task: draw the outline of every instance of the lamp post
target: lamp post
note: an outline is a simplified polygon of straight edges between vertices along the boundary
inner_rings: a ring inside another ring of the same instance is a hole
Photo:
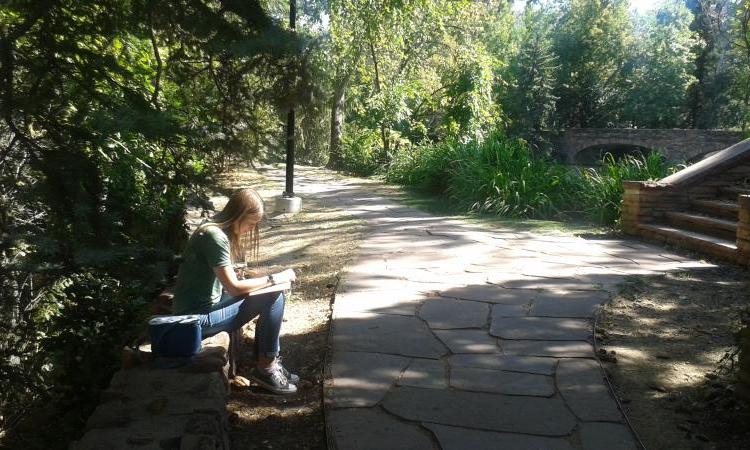
[[[280,212],[295,213],[300,210],[301,202],[301,198],[294,196],[294,161],[295,139],[295,112],[293,103],[291,102],[287,116],[286,135],[286,164],[285,189],[281,197],[277,199],[276,206],[276,210]],[[296,0],[289,0],[289,24],[291,32],[294,34],[296,29]]]

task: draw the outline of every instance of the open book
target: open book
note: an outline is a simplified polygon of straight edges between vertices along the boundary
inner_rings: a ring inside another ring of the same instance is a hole
[[[270,286],[249,292],[247,295],[252,296],[271,292],[275,292],[289,290],[291,289],[291,282],[286,282],[284,283],[280,283]]]

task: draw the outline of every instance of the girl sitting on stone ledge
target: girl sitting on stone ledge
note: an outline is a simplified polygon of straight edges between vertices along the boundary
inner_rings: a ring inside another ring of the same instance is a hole
[[[239,280],[233,268],[233,262],[244,261],[245,250],[250,250],[253,259],[257,259],[259,243],[258,224],[264,215],[264,205],[260,196],[254,189],[242,189],[233,194],[224,208],[209,221],[198,227],[189,240],[183,253],[183,259],[178,273],[173,302],[173,315],[200,314],[203,337],[207,337],[223,331],[235,332],[255,317],[260,315],[255,331],[256,365],[251,374],[251,378],[262,387],[277,394],[291,394],[297,391],[298,376],[290,373],[281,365],[279,354],[280,349],[279,336],[284,312],[285,298],[283,292],[279,291],[253,295],[255,291],[278,284],[294,282],[297,277],[292,269],[262,277]]]

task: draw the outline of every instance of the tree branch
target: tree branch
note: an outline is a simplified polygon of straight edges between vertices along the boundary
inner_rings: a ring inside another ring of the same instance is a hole
[[[150,2],[150,7],[148,15],[149,19],[149,35],[157,65],[157,71],[155,79],[153,81],[154,90],[151,97],[151,102],[156,109],[160,109],[158,100],[160,91],[160,81],[163,69],[163,65],[153,27],[153,10],[156,5],[157,1]]]

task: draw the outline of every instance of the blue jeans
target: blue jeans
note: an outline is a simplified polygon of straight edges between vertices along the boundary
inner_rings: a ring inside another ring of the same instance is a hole
[[[204,337],[210,336],[223,331],[232,332],[236,331],[255,317],[260,315],[255,332],[255,339],[256,357],[263,356],[270,358],[278,357],[280,349],[279,336],[284,312],[285,300],[283,292],[272,292],[264,294],[233,297],[224,293],[220,301],[213,305],[208,313],[200,315],[202,331]]]

